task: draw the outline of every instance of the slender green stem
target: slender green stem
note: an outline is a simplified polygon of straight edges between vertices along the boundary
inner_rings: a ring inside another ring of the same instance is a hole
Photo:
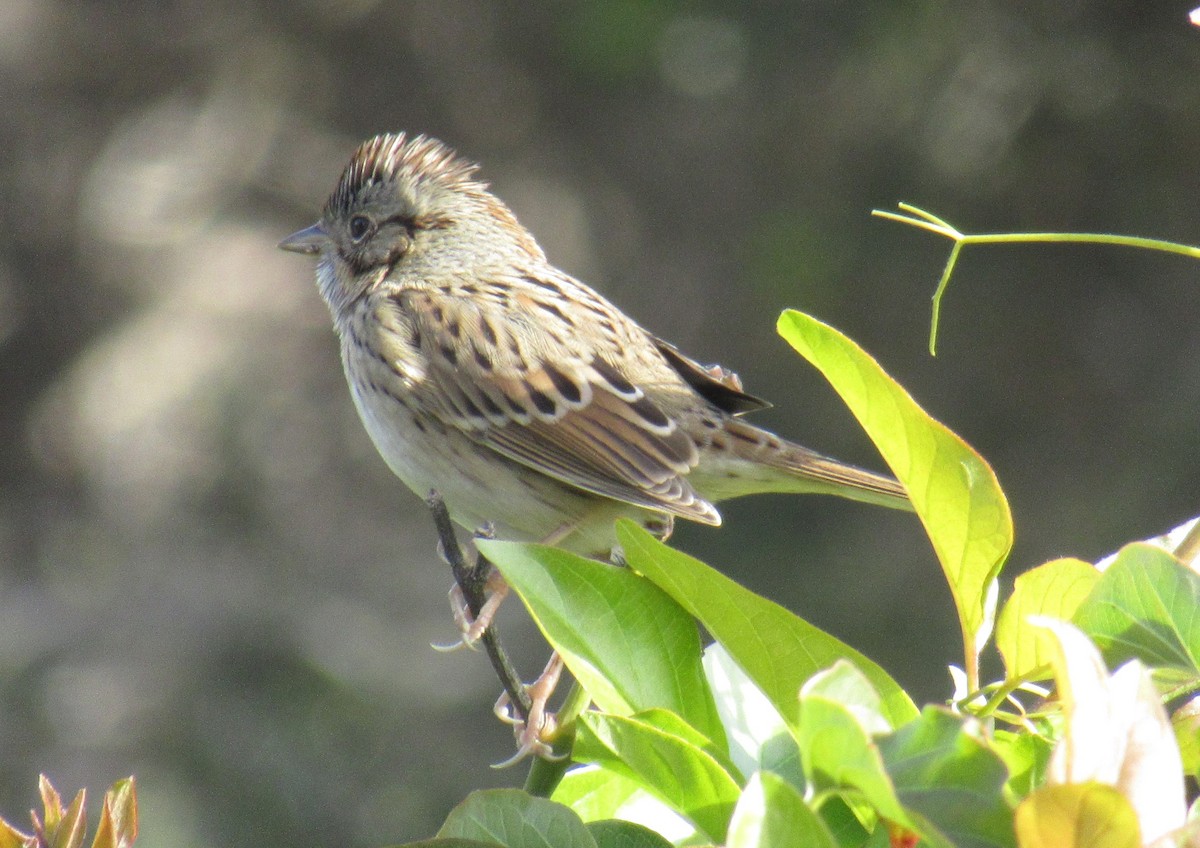
[[[1036,682],[1044,677],[1045,666],[1020,676],[1012,678],[972,691],[958,702],[959,707],[979,717],[998,715],[997,710],[1002,703],[1017,691],[1030,690]],[[970,709],[970,705],[981,697],[988,698],[983,706],[977,709]],[[1040,697],[1044,697],[1045,693],[1039,689],[1032,692]]]
[[[929,346],[930,354],[936,356],[936,340],[940,317],[941,302],[962,248],[969,244],[1049,243],[1104,244],[1170,253],[1200,260],[1200,247],[1150,238],[1099,233],[1058,233],[1050,232],[966,234],[931,213],[901,201],[898,205],[901,213],[884,210],[872,210],[873,216],[895,221],[944,236],[954,243],[933,298]]]
[[[1200,689],[1200,682],[1194,681],[1189,681],[1165,693],[1163,697],[1163,701],[1170,701],[1192,693]]]
[[[539,797],[550,797],[572,762],[570,755],[574,742],[576,719],[590,705],[590,699],[578,681],[574,681],[562,705],[556,714],[557,730],[552,741],[555,759],[533,758],[525,784],[525,790],[532,795]]]

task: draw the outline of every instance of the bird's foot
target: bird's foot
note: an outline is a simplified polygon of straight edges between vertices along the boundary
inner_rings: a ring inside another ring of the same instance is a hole
[[[502,693],[495,705],[494,712],[502,722],[512,725],[517,745],[517,752],[505,762],[496,764],[493,768],[503,768],[516,764],[531,755],[554,761],[562,760],[566,755],[554,755],[552,743],[557,731],[557,721],[554,714],[547,711],[546,706],[558,683],[563,669],[563,662],[557,651],[552,654],[544,670],[534,682],[524,687],[532,702],[527,719],[523,720],[514,714],[508,693]]]
[[[447,644],[434,644],[430,646],[441,652],[451,652],[466,648],[474,650],[483,633],[491,626],[500,607],[510,590],[507,583],[499,572],[492,568],[485,582],[487,597],[478,614],[473,616],[462,589],[457,583],[450,589],[448,595],[453,617],[460,634],[459,641]]]

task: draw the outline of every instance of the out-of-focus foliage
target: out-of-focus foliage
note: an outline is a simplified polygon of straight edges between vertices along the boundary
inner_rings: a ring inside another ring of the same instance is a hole
[[[875,465],[867,443],[830,391],[791,357],[771,329],[783,306],[811,311],[864,343],[928,408],[988,456],[1014,507],[1018,562],[1040,562],[1068,551],[1088,559],[1193,516],[1200,455],[1194,427],[1200,383],[1200,287],[1193,263],[1094,247],[980,249],[960,264],[935,363],[924,355],[930,292],[945,246],[867,215],[871,208],[912,200],[971,230],[1111,230],[1199,243],[1200,35],[1170,3],[677,4],[614,0],[561,3],[201,2],[78,3],[8,0],[0,12],[0,555],[0,810],[23,810],[39,770],[68,785],[100,785],[112,774],[137,773],[143,813],[140,846],[376,845],[429,834],[468,789],[518,780],[484,768],[511,753],[510,738],[487,717],[495,689],[482,658],[429,652],[452,633],[443,601],[447,581],[424,509],[384,469],[354,418],[309,265],[273,249],[280,237],[313,220],[355,143],[378,130],[428,131],[470,155],[557,262],[701,360],[720,360],[778,406],[759,420],[827,452]],[[771,498],[727,506],[722,530],[681,528],[675,541],[874,658],[922,701],[944,691],[930,670],[955,659],[951,598],[928,573],[925,542],[906,516],[822,499]],[[544,658],[531,629],[510,611],[505,632],[531,676]],[[914,599],[944,615],[912,613]]]
[[[64,808],[60,795],[46,776],[42,775],[39,780],[39,788],[42,801],[42,812],[31,810],[32,832],[24,833],[0,817],[0,845],[4,848],[83,848],[87,828],[86,791],[81,789],[68,807]],[[131,848],[137,837],[138,821],[135,780],[131,777],[116,782],[104,796],[96,832],[90,848]]]

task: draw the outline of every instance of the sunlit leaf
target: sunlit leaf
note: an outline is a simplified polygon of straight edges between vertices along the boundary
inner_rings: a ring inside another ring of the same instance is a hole
[[[799,789],[805,784],[797,746],[788,726],[776,708],[718,642],[705,649],[703,664],[728,740],[730,758],[743,776],[761,769],[772,771],[790,781]]]
[[[832,666],[815,674],[806,681],[801,691],[802,696],[820,696],[836,701],[852,713],[868,734],[879,734],[889,732],[893,727],[882,713],[882,701],[878,693],[864,674],[850,662],[840,659]]]
[[[1173,556],[1150,544],[1136,543],[1124,547],[1076,612],[1073,620],[1100,648],[1110,665],[1115,666],[1135,657],[1151,667],[1166,667],[1180,670],[1193,679],[1200,679],[1200,575],[1181,565]]]
[[[135,779],[131,776],[114,784],[106,794],[96,835],[91,848],[128,848],[136,839],[138,831],[138,823]]]
[[[591,764],[568,771],[554,791],[551,799],[570,807],[586,822],[615,819],[639,823],[663,835],[673,842],[683,840],[695,832],[695,828],[664,802],[647,791],[639,780],[595,764]]]
[[[723,731],[701,665],[701,646],[694,620],[656,586],[627,569],[616,567],[543,546],[480,540],[479,548],[494,562],[514,590],[522,597],[539,627],[596,704],[605,711],[623,715],[660,706],[679,715],[715,743],[724,747]]]
[[[435,838],[393,846],[388,848],[506,848],[495,841],[483,841],[459,838]]]
[[[511,848],[596,848],[595,841],[578,815],[563,805],[543,798],[537,798],[519,790],[499,789],[474,792],[452,810],[437,835],[441,838],[456,838],[497,844]]]
[[[993,732],[992,747],[1001,757],[1008,768],[1009,776],[1006,786],[1014,799],[1021,799],[1044,783],[1045,775],[1053,748],[1052,743],[1044,737],[1028,732],[1016,732],[999,729]]]
[[[1175,733],[1185,771],[1194,778],[1200,779],[1200,697],[1196,697],[1175,711],[1171,717],[1171,723]]]
[[[1016,810],[1015,825],[1020,848],[1139,848],[1142,844],[1137,819],[1127,800],[1112,787],[1096,783],[1044,786],[1023,800]]]
[[[669,548],[631,521],[618,521],[617,534],[630,567],[649,578],[699,621],[726,650],[785,719],[794,713],[795,698],[805,679],[845,658],[862,672],[880,694],[885,716],[896,726],[918,715],[910,698],[883,669],[858,652],[775,603],[753,593],[698,560]]]
[[[665,801],[715,841],[723,838],[740,791],[738,784],[718,761],[695,744],[634,717],[625,717],[592,712],[580,715],[574,754],[581,761],[598,763],[604,767],[635,779],[645,788]]]
[[[996,578],[1011,547],[1013,532],[1010,510],[991,467],[958,436],[926,413],[869,355],[841,333],[805,314],[790,309],[781,316],[777,327],[781,335],[826,377],[883,455],[895,475],[904,484],[929,537],[948,580],[960,619],[969,678],[975,683],[978,655],[991,632],[995,614]]]
[[[913,823],[903,808],[888,775],[879,749],[853,714],[841,704],[820,696],[807,696],[800,699],[799,718],[796,734],[807,779],[816,792],[855,789],[882,817],[904,824]]]
[[[725,848],[822,848],[836,848],[837,844],[822,820],[804,801],[796,789],[783,779],[769,772],[760,772],[753,774],[739,800],[730,823]]]
[[[996,644],[1004,659],[1008,679],[1026,675],[1048,664],[1053,646],[1044,630],[1030,625],[1026,618],[1031,615],[1041,615],[1068,621],[1102,575],[1093,565],[1077,559],[1065,558],[1048,562],[1016,577],[1013,592],[999,615],[996,633]]]
[[[26,834],[14,827],[4,819],[0,817],[0,848],[29,848],[36,845],[31,835]]]

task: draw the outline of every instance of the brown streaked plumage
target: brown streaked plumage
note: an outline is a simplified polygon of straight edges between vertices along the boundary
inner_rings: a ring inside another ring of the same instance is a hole
[[[648,332],[593,290],[549,264],[535,240],[475,175],[476,169],[434,138],[382,135],[362,144],[346,168],[318,223],[283,240],[283,249],[319,255],[317,279],[341,340],[342,357],[354,399],[365,425],[388,465],[419,495],[439,489],[456,520],[471,529],[491,522],[500,538],[553,541],[588,555],[606,555],[614,543],[612,521],[623,514],[660,528],[676,517],[719,525],[715,501],[760,492],[823,492],[898,508],[910,508],[902,487],[892,479],[829,459],[745,422],[738,417],[768,404],[744,392],[737,376],[716,366],[704,367]]]

